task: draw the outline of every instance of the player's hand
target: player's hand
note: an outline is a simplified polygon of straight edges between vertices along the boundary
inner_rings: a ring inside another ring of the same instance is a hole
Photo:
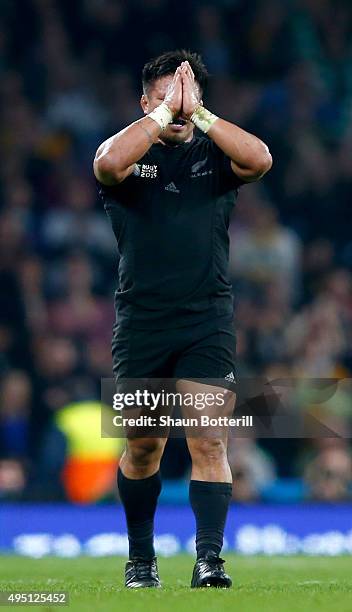
[[[178,67],[176,71],[168,89],[165,96],[164,101],[167,105],[172,113],[174,118],[180,114],[182,107],[182,84],[181,67]]]
[[[197,107],[200,103],[200,98],[198,85],[195,81],[194,74],[190,65],[188,61],[186,61],[181,63],[182,89],[182,117],[185,119],[189,119]]]

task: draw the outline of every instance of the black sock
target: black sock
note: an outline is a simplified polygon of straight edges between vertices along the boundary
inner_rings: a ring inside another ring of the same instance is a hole
[[[214,482],[207,482],[195,480],[191,480],[189,490],[190,501],[196,520],[196,542],[197,558],[204,557],[208,552],[219,556],[223,543],[223,534],[228,510],[232,495],[232,486],[230,483]]]
[[[129,558],[139,558],[150,559],[155,556],[154,545],[153,541],[154,537],[154,518],[157,502],[161,489],[161,479],[159,471],[152,476],[142,479],[131,479],[126,477],[119,468],[117,478],[120,497],[125,510],[128,533],[129,545]]]

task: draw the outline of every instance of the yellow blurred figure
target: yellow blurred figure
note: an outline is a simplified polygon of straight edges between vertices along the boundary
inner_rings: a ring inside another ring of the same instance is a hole
[[[108,407],[97,401],[83,401],[69,404],[60,410],[56,417],[56,424],[58,428],[65,436],[67,443],[67,454],[62,476],[64,487],[68,498],[74,503],[93,503],[102,499],[105,495],[110,494],[116,481],[116,472],[120,456],[124,447],[123,440],[115,438],[102,438],[101,433],[101,425],[102,411],[109,411]]]

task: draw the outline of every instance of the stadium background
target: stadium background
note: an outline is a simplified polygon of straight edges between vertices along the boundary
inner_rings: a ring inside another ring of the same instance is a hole
[[[0,355],[1,380],[0,427],[0,494],[7,521],[7,547],[18,534],[18,519],[29,505],[12,506],[13,502],[112,502],[116,499],[115,472],[121,447],[120,441],[103,441],[94,434],[99,418],[100,378],[111,373],[110,341],[117,262],[113,237],[98,198],[92,172],[92,160],[97,144],[141,115],[139,104],[141,67],[148,58],[165,50],[183,46],[201,52],[212,76],[205,100],[209,109],[259,135],[270,147],[275,165],[262,184],[245,187],[241,193],[232,225],[231,272],[237,307],[239,372],[243,376],[296,376],[349,378],[352,366],[352,253],[350,195],[352,172],[352,9],[348,0],[293,0],[189,2],[183,8],[165,0],[59,0],[2,0],[0,11],[1,204],[0,217]],[[331,399],[326,417],[345,437],[332,439],[239,440],[230,447],[231,466],[236,479],[233,496],[241,514],[254,503],[286,502],[277,512],[287,518],[291,503],[348,502],[351,498],[352,467],[350,437],[352,400],[348,390]],[[170,516],[167,504],[186,504],[189,458],[183,441],[171,440],[163,461],[165,517]],[[25,533],[32,521],[45,522],[45,510],[37,508],[21,527]],[[252,523],[273,506],[259,506],[250,519]],[[274,523],[275,513],[269,514],[260,527]],[[121,512],[116,517],[117,531],[123,531]],[[297,410],[311,407],[296,398]],[[344,510],[335,507],[337,526]],[[347,513],[341,525],[352,528]],[[324,524],[329,525],[333,506]]]

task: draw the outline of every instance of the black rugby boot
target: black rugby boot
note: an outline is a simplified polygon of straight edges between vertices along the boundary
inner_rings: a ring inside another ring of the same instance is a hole
[[[216,555],[208,552],[203,558],[198,558],[194,567],[191,584],[192,588],[212,587],[219,588],[228,588],[232,586],[232,580],[224,571],[223,565],[225,561]]]
[[[125,570],[125,586],[128,588],[139,588],[154,587],[158,588],[162,586],[159,578],[156,557],[152,558],[154,559],[148,560],[136,558],[130,560],[126,563]]]

